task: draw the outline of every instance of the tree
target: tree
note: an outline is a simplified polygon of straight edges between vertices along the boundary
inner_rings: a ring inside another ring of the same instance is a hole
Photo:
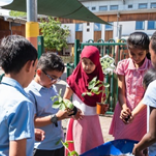
[[[67,38],[70,34],[70,30],[69,29],[66,25],[62,28],[61,26],[61,22],[57,19],[56,21],[54,18],[50,17],[48,17],[48,22],[47,22],[42,19],[41,20],[40,25],[39,23],[41,32],[44,37],[44,46],[47,50],[51,50],[54,49],[58,51],[61,51],[64,47],[67,48]]]
[[[10,16],[17,17],[26,17],[26,12],[14,11],[11,10],[9,14]]]

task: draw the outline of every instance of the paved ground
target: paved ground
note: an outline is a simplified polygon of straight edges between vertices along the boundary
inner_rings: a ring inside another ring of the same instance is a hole
[[[105,142],[113,140],[113,137],[110,135],[108,133],[112,118],[113,117],[109,115],[105,115],[103,116],[99,116],[100,120],[101,127],[103,135]],[[62,88],[62,96],[65,90],[66,84],[65,79],[66,81],[66,70],[65,72],[62,76],[61,79],[62,77],[62,81],[61,81],[56,85],[58,90],[61,88]],[[64,130],[66,130],[67,120],[63,120],[62,125],[63,123]],[[0,68],[0,74],[4,73],[3,72]]]

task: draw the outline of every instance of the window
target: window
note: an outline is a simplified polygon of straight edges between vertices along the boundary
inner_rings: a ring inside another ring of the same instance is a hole
[[[156,29],[156,21],[148,21],[148,30],[152,29]]]
[[[156,3],[151,3],[151,8],[156,8]]]
[[[107,6],[99,6],[99,11],[107,11]]]
[[[91,31],[89,30],[91,29],[87,28],[87,32]]]
[[[144,21],[136,21],[136,30],[144,30]]]
[[[92,10],[96,10],[96,7],[92,7]]]
[[[87,26],[91,25],[89,24],[91,23],[87,22]]]
[[[113,30],[113,26],[111,25],[105,25],[105,30]],[[111,24],[113,23],[108,23]]]
[[[76,31],[82,31],[83,27],[83,24],[76,24]]]
[[[97,23],[94,23],[94,31],[101,31],[101,24]]]
[[[118,5],[111,5],[110,8],[110,10],[118,10]]]
[[[128,5],[128,8],[133,8],[133,5]]]
[[[139,4],[139,9],[146,9],[147,7],[147,3],[143,3]]]

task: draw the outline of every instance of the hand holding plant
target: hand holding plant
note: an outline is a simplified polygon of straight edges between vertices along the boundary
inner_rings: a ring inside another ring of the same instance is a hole
[[[108,88],[109,86],[109,84],[107,83],[102,82],[104,81],[97,80],[97,77],[95,77],[89,82],[88,89],[91,90],[83,93],[82,92],[82,96],[89,95],[87,96],[92,96],[94,94],[98,95],[98,94],[102,93],[102,96],[101,103],[104,103],[104,95],[106,92],[106,98],[107,98],[109,93],[108,89],[105,90],[104,88]],[[103,88],[102,90],[101,87],[103,87]]]
[[[66,110],[69,114],[69,116],[72,115],[75,115],[77,111],[76,107],[74,107],[74,106],[71,102],[70,100],[65,99],[64,100],[61,96],[62,89],[60,89],[59,94],[57,96],[51,97],[52,98],[50,99],[55,102],[53,103],[52,107],[54,108],[58,108],[63,111],[65,111]],[[71,109],[72,110],[75,112],[72,114],[70,113]],[[56,98],[59,100],[55,101],[54,100],[56,99]]]

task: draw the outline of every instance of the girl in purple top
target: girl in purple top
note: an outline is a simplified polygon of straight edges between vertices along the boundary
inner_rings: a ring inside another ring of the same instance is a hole
[[[118,102],[115,109],[114,114],[109,133],[113,135],[116,139],[128,139],[135,140],[139,141],[146,132],[147,121],[147,110],[145,109],[140,112],[134,119],[131,123],[127,124],[128,120],[128,118],[132,115],[131,112],[142,100],[145,91],[142,84],[143,76],[146,71],[150,68],[152,67],[151,62],[147,57],[148,54],[149,56],[149,39],[148,35],[142,32],[135,32],[131,34],[130,35],[127,41],[127,44],[130,58],[126,59],[123,60],[119,62],[117,68],[116,73],[118,76],[118,92],[119,90],[118,98]]]

